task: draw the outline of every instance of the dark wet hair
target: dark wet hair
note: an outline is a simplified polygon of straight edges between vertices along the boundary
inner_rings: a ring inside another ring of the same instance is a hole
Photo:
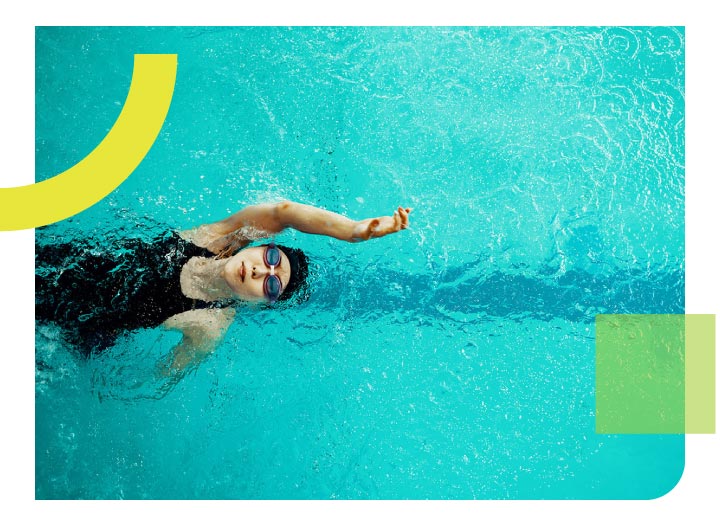
[[[281,245],[276,245],[288,258],[290,263],[291,275],[289,280],[285,288],[277,300],[277,302],[284,302],[294,297],[296,298],[295,303],[303,302],[308,298],[309,292],[307,284],[309,260],[302,250]]]

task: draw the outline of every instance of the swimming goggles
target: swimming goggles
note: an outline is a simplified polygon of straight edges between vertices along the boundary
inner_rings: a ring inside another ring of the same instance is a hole
[[[275,273],[275,267],[279,266],[281,259],[281,251],[272,243],[267,245],[263,255],[264,264],[270,268],[270,274],[266,276],[263,285],[263,290],[265,295],[271,304],[277,300],[282,292],[282,285],[279,277]]]

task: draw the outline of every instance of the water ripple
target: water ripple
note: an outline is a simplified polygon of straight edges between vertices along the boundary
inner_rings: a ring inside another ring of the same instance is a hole
[[[637,58],[641,45],[641,40],[637,32],[629,28],[621,27],[611,27],[603,30],[602,34],[603,40],[606,42],[605,47],[608,52],[614,54],[618,54],[633,60]]]

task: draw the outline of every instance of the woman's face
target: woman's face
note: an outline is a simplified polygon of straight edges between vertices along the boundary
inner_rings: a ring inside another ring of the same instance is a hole
[[[264,291],[264,282],[266,277],[271,274],[271,267],[267,266],[264,261],[265,246],[256,246],[243,249],[229,259],[223,270],[223,277],[232,290],[242,299],[250,301],[268,301]],[[291,272],[289,260],[283,251],[279,249],[281,256],[280,264],[274,267],[274,274],[279,277],[284,291],[290,279]]]

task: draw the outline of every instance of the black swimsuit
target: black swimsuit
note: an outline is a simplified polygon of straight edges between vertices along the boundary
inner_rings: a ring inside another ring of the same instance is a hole
[[[81,243],[65,243],[45,245],[36,244],[36,321],[53,321],[64,329],[67,339],[85,354],[96,352],[112,345],[118,335],[124,331],[157,326],[174,314],[193,309],[226,306],[188,298],[181,292],[180,275],[183,265],[193,256],[214,257],[213,253],[184,240],[176,233],[168,233],[149,242],[141,239],[125,239],[108,245]]]

